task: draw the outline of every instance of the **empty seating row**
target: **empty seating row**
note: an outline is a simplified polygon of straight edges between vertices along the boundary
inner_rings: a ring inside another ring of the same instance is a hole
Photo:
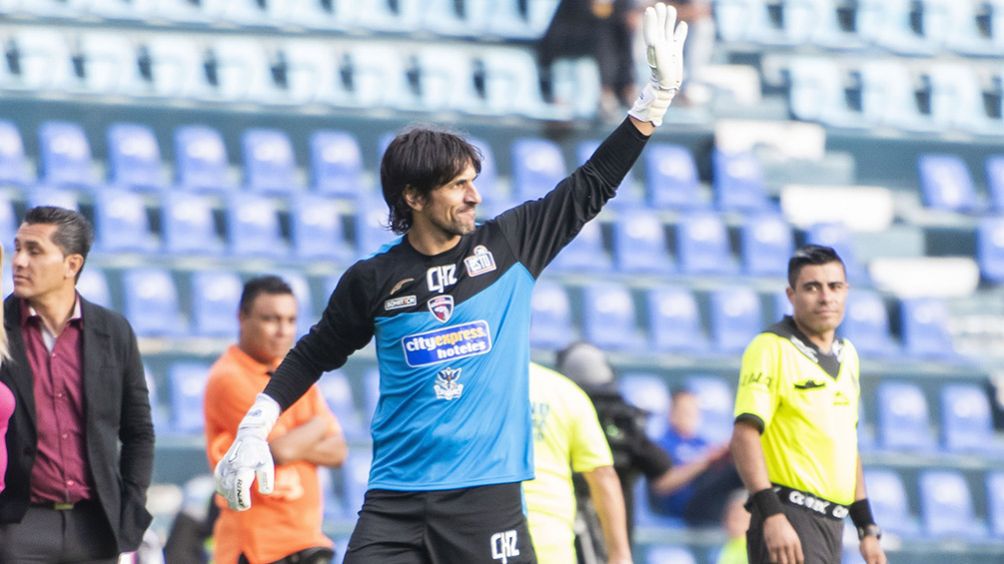
[[[983,201],[967,163],[958,155],[943,153],[920,154],[917,162],[919,182],[923,201],[926,206],[933,209],[960,212],[980,212],[988,209],[1004,213],[1004,155],[988,155],[984,162],[986,197],[987,201]]]
[[[185,0],[6,0],[3,5],[6,15],[91,21],[96,17],[116,22],[156,22],[157,26],[166,23],[175,26],[209,26],[258,28],[263,27],[289,31],[298,28],[320,31],[353,32],[430,33],[439,35],[481,38],[486,36],[501,39],[528,39],[540,36],[550,21],[558,0],[536,0],[529,2],[514,0],[400,0],[393,2],[382,0],[335,0],[320,2],[316,0],[204,0],[197,2]]]

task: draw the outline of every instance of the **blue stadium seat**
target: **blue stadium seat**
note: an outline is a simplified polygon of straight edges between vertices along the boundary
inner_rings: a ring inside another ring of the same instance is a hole
[[[646,434],[655,441],[662,437],[668,425],[667,416],[669,412],[671,402],[670,393],[665,380],[662,376],[656,374],[640,372],[628,372],[618,377],[618,387],[627,402],[648,412],[646,420]],[[636,503],[640,503],[640,499],[636,499]]]
[[[116,185],[141,189],[163,189],[167,187],[167,180],[161,160],[160,148],[152,129],[148,126],[130,123],[117,123],[110,126],[107,133],[108,141],[108,162],[110,169],[110,181]]]
[[[363,179],[364,168],[361,151],[354,135],[347,131],[335,130],[321,130],[313,133],[310,138],[310,148],[313,189],[318,192],[355,197],[367,189]]]
[[[379,369],[376,365],[364,371],[362,385],[363,385],[364,407],[362,414],[367,423],[370,424],[375,414],[380,398],[380,380]]]
[[[697,301],[693,293],[688,288],[677,286],[664,286],[648,290],[647,299],[648,321],[652,345],[657,351],[687,353],[698,353],[707,351],[709,344],[703,326]]]
[[[153,238],[144,201],[141,195],[130,190],[106,187],[96,192],[94,198],[94,221],[99,247],[104,252],[150,252],[159,248],[159,242]]]
[[[859,17],[857,27],[859,34],[871,42],[901,55],[930,56],[938,52],[941,41],[941,35],[947,27],[944,10],[923,9],[923,2],[917,7],[909,0],[865,0],[858,3]]]
[[[921,298],[901,299],[901,308],[900,323],[902,340],[905,351],[911,355],[917,357],[950,359],[955,357],[955,349],[948,331],[949,314],[946,305],[938,300]]]
[[[990,531],[992,535],[999,539],[1004,538],[1004,471],[994,471],[988,473],[986,479],[987,501],[990,526]]]
[[[645,186],[649,204],[658,209],[686,209],[707,207],[707,202],[702,198],[700,181],[693,155],[686,147],[667,143],[650,143],[642,155],[645,173]]]
[[[1000,454],[1001,450],[994,440],[994,433],[990,401],[987,390],[974,384],[947,384],[941,390],[941,421],[942,443],[947,450],[978,452],[985,454]]]
[[[297,302],[298,311],[297,318],[297,327],[298,337],[307,333],[311,327],[318,319],[314,312],[314,308],[312,298],[312,292],[308,281],[305,276],[297,272],[287,272],[282,274],[282,278],[288,283],[292,290]]]
[[[583,287],[582,304],[582,329],[584,338],[601,349],[620,350],[639,350],[645,345],[637,323],[634,304],[629,287],[615,283],[597,282]]]
[[[236,188],[236,184],[230,175],[228,155],[222,138],[218,130],[207,126],[193,125],[180,127],[175,130],[175,150],[178,184],[185,188],[200,190],[231,190]]]
[[[1004,212],[1004,154],[988,156],[985,164],[986,182],[991,204],[994,209],[999,212]]]
[[[476,1],[457,2],[453,0],[428,0],[424,2],[421,28],[436,35],[468,37],[479,37],[487,25],[487,19],[489,3]]]
[[[266,196],[251,194],[235,194],[228,198],[225,212],[227,217],[227,236],[230,252],[238,256],[278,257],[287,255],[288,246],[282,236],[276,201]]]
[[[0,123],[0,185],[7,184],[18,186],[24,186],[33,181],[34,177],[25,155],[22,138],[16,126],[9,121],[3,120]]]
[[[218,255],[223,252],[223,244],[217,232],[214,219],[214,204],[212,198],[204,194],[190,192],[182,190],[172,190],[164,193],[161,209],[161,219],[164,251],[176,255],[201,254]]]
[[[994,217],[987,217],[982,219],[977,228],[977,259],[983,279],[995,283],[1004,283],[1004,215]]]
[[[738,353],[743,351],[753,337],[762,330],[762,318],[760,301],[755,291],[750,288],[740,287],[713,291],[710,296],[710,327],[715,348],[721,353]]]
[[[573,325],[570,301],[567,290],[559,283],[546,278],[538,281],[532,294],[531,311],[530,344],[535,348],[550,350],[559,350],[574,340],[576,333]]]
[[[351,383],[345,373],[339,370],[326,373],[317,381],[317,385],[329,408],[336,416],[348,441],[366,440],[368,431],[363,424],[361,417],[354,400]]]
[[[40,206],[56,206],[79,211],[79,193],[73,190],[45,185],[41,185],[28,188],[26,196],[28,208]]]
[[[964,161],[958,155],[938,154],[924,154],[919,157],[918,163],[921,194],[925,205],[929,208],[952,211],[968,211],[974,209],[977,205],[975,190],[970,173]]]
[[[918,479],[922,519],[927,536],[945,538],[982,539],[987,533],[985,520],[978,519],[974,511],[972,495],[967,480],[961,472],[954,470],[929,470],[920,471]]]
[[[91,188],[97,186],[99,182],[92,163],[90,146],[82,127],[76,123],[57,121],[48,121],[39,126],[39,150],[42,181],[53,186],[61,186],[79,188]]]
[[[313,179],[313,190],[320,193],[354,197],[366,189],[362,181],[362,154],[353,134],[347,131],[327,129],[313,132],[310,136],[310,168]]]
[[[415,31],[419,26],[425,11],[424,0],[402,0],[395,2],[387,2],[383,0],[361,0],[356,13],[355,24],[365,30],[392,32],[397,33]]]
[[[847,300],[844,320],[840,328],[841,334],[849,339],[860,354],[864,356],[888,357],[897,355],[900,351],[898,346],[891,337],[888,314],[885,304],[882,299],[877,293],[866,290],[855,290],[849,293]]]
[[[737,266],[732,256],[727,228],[721,218],[715,212],[694,212],[682,217],[677,227],[677,258],[680,271],[687,274],[730,274],[737,272]]]
[[[290,216],[291,237],[294,249],[298,257],[306,259],[322,258],[344,263],[350,261],[355,253],[345,238],[345,231],[342,214],[349,207],[347,202],[324,196],[309,194],[301,194],[294,197],[291,203]]]
[[[564,157],[558,144],[552,141],[538,138],[525,138],[515,140],[512,145],[512,167],[513,199],[518,202],[540,198],[556,186],[567,174]]]
[[[612,260],[604,245],[601,224],[599,220],[595,219],[586,223],[573,240],[561,250],[553,262],[551,268],[557,271],[570,271],[600,273],[610,271],[612,267]]]
[[[721,377],[717,376],[696,374],[688,376],[685,381],[685,387],[693,392],[698,397],[702,420],[700,433],[712,444],[724,444],[728,442],[731,436],[734,421],[733,410],[735,394],[727,381]]]
[[[632,171],[630,169],[617,189],[616,196],[607,204],[615,208],[637,208],[645,205],[643,194],[635,189]],[[591,157],[600,144],[601,140],[591,139],[578,143],[575,148],[576,154],[577,164],[581,166]]]
[[[523,2],[519,0],[500,0],[489,3],[490,7],[489,12],[486,18],[488,35],[496,35],[505,39],[535,39],[541,37],[549,24],[553,16],[558,3],[558,0],[536,0],[532,2]]]
[[[692,551],[688,548],[683,546],[665,545],[650,545],[646,552],[646,564],[696,564],[699,562]]]
[[[877,390],[877,434],[883,447],[896,450],[925,451],[933,449],[935,442],[931,430],[931,424],[927,399],[919,386],[911,382],[886,380],[879,382]]]
[[[356,255],[361,258],[375,253],[385,245],[396,241],[401,238],[388,228],[388,221],[387,208],[383,201],[372,198],[360,198],[357,205],[356,218]]]
[[[252,191],[284,194],[303,188],[297,176],[295,156],[290,139],[286,133],[277,129],[251,128],[242,133],[242,141],[245,175],[245,183]]]
[[[896,470],[889,468],[877,468],[868,466],[864,468],[864,476],[870,502],[876,521],[880,522],[885,530],[893,534],[906,537],[915,537],[920,531],[918,519],[911,511],[909,498],[901,476]]]
[[[171,430],[176,433],[183,434],[201,434],[204,428],[204,420],[203,399],[210,366],[206,363],[187,361],[180,361],[172,364],[168,370],[168,377],[170,393],[170,408]]]
[[[238,332],[238,311],[243,285],[239,276],[231,271],[195,271],[191,278],[191,315],[193,332],[201,336],[224,337],[235,337]]]
[[[169,271],[158,268],[136,268],[125,271],[122,276],[124,295],[124,313],[138,336],[147,337],[164,337],[184,334],[186,327],[180,311],[176,285]]]
[[[848,280],[851,284],[864,285],[868,280],[868,272],[858,260],[854,247],[852,232],[843,223],[819,223],[811,226],[806,233],[806,243],[822,245],[832,247],[838,254],[844,263]]]
[[[741,228],[741,252],[745,273],[757,276],[786,276],[788,261],[794,249],[794,243],[791,227],[782,216],[774,214],[759,214],[748,217]]]
[[[475,182],[476,187],[483,199],[483,206],[490,208],[493,216],[511,207],[511,201],[507,194],[503,193],[498,179],[499,175],[497,162],[493,148],[487,140],[470,136],[467,140],[478,149],[481,154],[481,170]]]
[[[115,310],[116,308],[113,303],[112,297],[104,270],[92,264],[88,264],[81,272],[76,284],[77,292],[85,299],[101,306]]]
[[[621,212],[613,225],[613,253],[617,271],[631,273],[667,274],[674,271],[674,265],[669,252],[665,227],[657,215],[649,211],[639,209]]]
[[[14,204],[9,197],[0,196],[0,240],[9,243],[13,241],[17,230],[20,225],[22,219],[15,214]]]
[[[789,316],[793,315],[793,308],[787,296],[786,291],[779,291],[772,294],[772,315],[770,319],[772,322],[781,320],[785,316]]]
[[[712,153],[712,166],[715,201],[718,208],[724,210],[751,211],[767,209],[770,207],[766,195],[762,167],[752,152],[741,152],[731,153],[715,148]]]
[[[354,517],[358,513],[362,506],[365,493],[368,488],[368,481],[370,469],[372,462],[372,454],[369,448],[363,447],[356,447],[349,450],[348,457],[342,467],[342,473],[344,489],[343,499],[346,517]]]

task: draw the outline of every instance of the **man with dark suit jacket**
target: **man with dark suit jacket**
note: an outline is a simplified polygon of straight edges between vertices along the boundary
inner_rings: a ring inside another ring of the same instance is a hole
[[[0,563],[29,561],[116,563],[119,553],[136,550],[152,517],[145,509],[146,491],[151,480],[154,444],[149,398],[136,338],[128,322],[118,314],[84,300],[75,289],[94,236],[89,222],[76,211],[46,206],[30,208],[16,234],[13,262],[13,295],[4,301],[5,325],[9,337],[12,360],[0,368],[0,379],[14,392],[18,406],[8,434],[6,488],[0,495]]]

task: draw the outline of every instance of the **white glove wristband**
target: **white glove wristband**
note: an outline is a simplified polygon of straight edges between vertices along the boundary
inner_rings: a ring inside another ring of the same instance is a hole
[[[653,80],[644,86],[639,96],[627,114],[643,122],[650,122],[657,127],[662,124],[663,118],[679,88],[665,90],[658,87]]]
[[[248,510],[251,506],[251,484],[257,479],[259,492],[265,494],[272,493],[274,485],[274,464],[267,440],[268,435],[277,420],[281,410],[276,401],[265,394],[259,394],[251,408],[239,424],[235,440],[214,470],[216,491],[225,498],[232,509],[239,511]]]
[[[259,393],[250,409],[241,421],[238,427],[237,436],[253,435],[265,440],[276,422],[281,411],[278,403],[271,397],[263,393]]]

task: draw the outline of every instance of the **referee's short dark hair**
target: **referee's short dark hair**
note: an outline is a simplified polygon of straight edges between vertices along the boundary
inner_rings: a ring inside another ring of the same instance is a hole
[[[287,282],[278,276],[272,275],[265,275],[250,279],[244,285],[239,304],[239,312],[246,315],[250,313],[252,305],[257,297],[262,294],[277,295],[285,294],[294,295],[292,288]]]
[[[42,224],[57,226],[52,235],[52,242],[60,249],[64,256],[75,254],[81,255],[84,259],[80,269],[75,276],[78,281],[94,239],[94,232],[90,222],[78,211],[54,206],[36,206],[26,211],[23,223],[30,225]]]
[[[846,276],[846,267],[843,261],[835,250],[831,247],[812,244],[807,244],[797,249],[789,260],[787,273],[789,286],[794,289],[799,275],[802,268],[807,265],[820,265],[835,262],[839,263],[844,270]]]
[[[442,129],[423,126],[410,129],[398,135],[391,141],[383,155],[380,167],[380,174],[383,196],[389,208],[389,226],[395,233],[403,234],[412,226],[412,211],[404,197],[405,188],[412,187],[420,197],[426,197],[434,189],[445,184],[462,173],[469,162],[480,174],[482,155],[477,148],[458,134]]]

